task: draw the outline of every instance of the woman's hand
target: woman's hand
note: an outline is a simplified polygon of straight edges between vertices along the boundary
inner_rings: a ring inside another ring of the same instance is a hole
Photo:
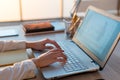
[[[26,42],[26,48],[31,48],[37,50],[51,49],[55,48],[53,46],[49,46],[46,44],[51,44],[55,46],[57,48],[61,49],[59,45],[58,45],[56,41],[48,39],[43,39],[43,40],[31,42]]]
[[[53,40],[47,39],[43,39],[43,40],[32,42],[26,42],[26,46],[27,48],[31,48],[37,50],[51,49],[49,50],[45,53],[42,54],[36,58],[33,58],[32,60],[35,64],[37,67],[44,67],[49,65],[55,62],[60,62],[64,64],[65,63],[67,59],[65,55],[64,56],[64,52],[57,43],[58,42],[56,42]],[[55,46],[49,46],[46,44],[51,44]]]
[[[44,67],[49,65],[55,62],[60,62],[64,64],[66,62],[67,58],[64,54],[63,52],[65,52],[63,50],[59,49],[55,48],[57,49],[52,49],[45,53],[41,54],[38,58],[34,58],[32,59],[36,66],[39,67]]]

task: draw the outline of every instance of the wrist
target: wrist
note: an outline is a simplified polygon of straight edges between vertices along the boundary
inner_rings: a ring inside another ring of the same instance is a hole
[[[32,48],[32,43],[27,41],[26,42],[26,48]]]
[[[36,66],[37,67],[39,67],[39,63],[37,58],[32,58],[32,60]]]

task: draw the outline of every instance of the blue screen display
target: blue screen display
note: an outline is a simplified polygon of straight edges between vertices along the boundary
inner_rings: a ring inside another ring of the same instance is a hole
[[[120,31],[120,22],[116,20],[110,18],[94,11],[90,10],[88,10],[86,17],[84,19],[82,24],[78,27],[76,35],[74,37],[81,43],[89,50],[98,58],[102,61],[104,60],[112,45],[117,36]]]

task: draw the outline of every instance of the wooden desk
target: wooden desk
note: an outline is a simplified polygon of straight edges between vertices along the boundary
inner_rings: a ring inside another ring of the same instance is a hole
[[[108,62],[104,69],[102,71],[87,73],[79,74],[71,76],[66,77],[59,79],[56,80],[95,80],[99,79],[112,80],[120,80],[120,66],[119,68],[120,64],[120,53],[119,55],[120,49],[120,43],[116,48]],[[38,40],[45,38],[48,38],[56,40],[61,40],[66,39],[62,37],[64,36],[65,37],[64,33],[57,33],[55,34],[51,34],[39,35],[31,36],[27,36],[26,39],[31,41]],[[42,78],[42,75],[40,80],[44,80],[46,79]],[[35,78],[34,80],[36,80]]]
[[[118,44],[118,45],[113,53],[113,55],[112,55],[104,69],[102,71],[87,73],[79,74],[66,77],[58,79],[56,80],[95,80],[99,79],[110,80],[120,80],[120,66],[119,68],[120,64],[120,53],[119,55],[120,51],[120,44]],[[4,39],[9,40],[7,39],[12,40],[25,40],[34,41],[39,40],[44,38],[48,38],[56,40],[61,40],[66,39],[62,37],[64,36],[65,37],[64,33],[59,33],[53,34],[55,33],[50,34],[40,35],[28,36],[24,36],[23,32],[22,34],[21,32],[19,36],[11,37],[4,38],[0,38],[0,40],[6,40]],[[30,80],[45,80],[42,75],[39,69],[37,70],[36,71],[37,77],[33,79]],[[34,55],[38,55],[40,54],[36,54]]]

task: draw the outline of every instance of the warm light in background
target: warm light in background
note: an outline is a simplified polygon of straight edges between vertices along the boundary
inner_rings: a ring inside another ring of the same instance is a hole
[[[70,12],[73,6],[73,3],[77,0],[0,0],[0,22],[9,21],[13,21],[30,20],[42,19],[57,18],[64,18],[62,17],[66,18],[71,17],[70,14]],[[80,5],[80,10],[79,8],[78,12],[80,16],[82,12],[83,14],[89,5],[97,6],[99,8],[109,11],[111,13],[116,14],[117,10],[116,9],[118,0],[82,0],[81,4]]]
[[[16,20],[20,20],[20,16],[18,15],[20,15],[19,6],[19,0],[0,0],[0,21],[6,21],[6,18],[8,22],[9,21],[12,19]],[[6,15],[4,16],[1,15]]]

